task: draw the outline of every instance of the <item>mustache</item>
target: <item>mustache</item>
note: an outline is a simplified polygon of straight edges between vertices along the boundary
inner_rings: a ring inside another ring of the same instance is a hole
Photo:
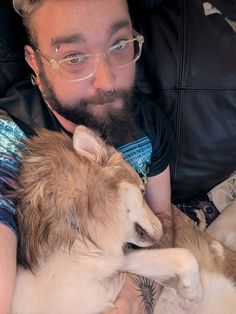
[[[84,107],[85,107],[89,104],[105,104],[110,103],[116,100],[117,99],[126,99],[131,97],[130,92],[131,91],[121,90],[114,90],[112,94],[106,94],[104,91],[100,91],[96,93],[97,94],[93,96],[88,98],[82,98],[80,101],[80,105]]]

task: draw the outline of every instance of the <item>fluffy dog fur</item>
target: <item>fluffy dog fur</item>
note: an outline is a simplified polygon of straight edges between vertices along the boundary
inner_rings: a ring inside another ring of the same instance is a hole
[[[102,313],[106,309],[112,306],[122,286],[124,258],[123,246],[127,242],[131,242],[141,247],[150,246],[162,236],[161,224],[149,208],[143,199],[144,186],[138,175],[134,171],[123,159],[120,153],[108,146],[96,135],[86,128],[81,126],[76,131],[74,135],[74,147],[70,138],[63,134],[42,130],[38,135],[28,142],[28,150],[24,152],[19,180],[19,188],[16,192],[18,201],[18,221],[20,234],[19,259],[21,264],[18,268],[15,292],[12,310],[12,314],[71,314],[75,313],[88,314]]]
[[[122,271],[127,271],[147,277],[165,285],[163,292],[156,306],[156,314],[235,314],[236,310],[236,253],[225,248],[219,243],[200,231],[189,218],[173,207],[175,226],[175,248],[139,250],[125,255],[122,249],[125,243],[130,242],[142,247],[147,247],[159,241],[162,233],[160,223],[147,206],[142,197],[143,185],[134,171],[113,148],[105,145],[100,138],[84,127],[79,127],[74,134],[74,149],[71,140],[64,135],[47,131],[43,131],[29,143],[29,149],[23,160],[20,178],[20,187],[17,193],[20,236],[19,256],[23,267],[19,265],[12,314],[57,314],[62,313],[97,314],[112,306],[122,286]]]

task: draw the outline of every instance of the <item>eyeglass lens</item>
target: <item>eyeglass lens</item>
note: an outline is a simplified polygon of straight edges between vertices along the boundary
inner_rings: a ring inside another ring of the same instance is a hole
[[[74,53],[71,57],[61,60],[59,70],[63,79],[68,80],[82,80],[93,75],[95,71],[98,60],[98,55],[82,55]],[[115,68],[119,68],[124,67],[134,62],[139,58],[141,51],[141,45],[137,39],[134,39],[130,41],[123,41],[109,48],[108,51],[102,54],[99,54],[99,57],[104,57],[109,65]]]

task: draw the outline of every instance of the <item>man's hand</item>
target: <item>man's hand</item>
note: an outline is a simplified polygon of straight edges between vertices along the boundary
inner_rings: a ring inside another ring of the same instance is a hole
[[[169,166],[163,172],[157,175],[152,177],[148,177],[148,180],[146,185],[145,194],[145,198],[149,206],[155,214],[160,220],[162,224],[164,233],[160,243],[160,247],[173,247],[173,225],[171,203],[171,199],[170,176],[170,171]]]
[[[123,287],[115,303],[115,307],[112,309],[105,312],[104,314],[153,314],[156,302],[159,296],[161,291],[161,287],[154,282],[150,280],[136,275],[126,274]]]

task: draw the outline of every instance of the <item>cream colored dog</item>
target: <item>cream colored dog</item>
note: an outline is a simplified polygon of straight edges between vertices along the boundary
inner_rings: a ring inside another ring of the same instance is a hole
[[[18,218],[20,233],[19,257],[22,265],[18,268],[12,314],[99,314],[112,306],[122,286],[123,280],[123,271],[127,271],[148,277],[164,284],[171,284],[174,288],[165,287],[156,307],[156,312],[166,314],[174,313],[225,314],[235,313],[236,305],[236,290],[234,284],[236,269],[236,257],[235,253],[225,249],[218,243],[199,231],[185,216],[173,208],[175,212],[176,248],[139,250],[124,255],[124,245],[128,242],[144,248],[158,242],[162,235],[161,224],[148,207],[143,198],[144,186],[135,172],[114,149],[108,146],[95,134],[84,127],[78,127],[74,135],[74,148],[71,139],[62,134],[44,130],[28,143],[29,149],[23,159],[20,177],[20,187],[17,193],[18,203]]]
[[[24,156],[20,176],[20,186],[17,192],[18,204],[18,217],[20,236],[19,254],[22,265],[18,267],[14,299],[11,314],[97,314],[112,306],[122,286],[124,261],[124,246],[127,242],[131,242],[141,247],[148,247],[160,239],[162,235],[161,223],[148,207],[143,198],[144,186],[138,175],[123,159],[120,153],[108,146],[96,135],[86,128],[81,126],[76,131],[74,135],[74,148],[71,139],[64,135],[56,132],[42,131],[28,144],[29,149]]]

